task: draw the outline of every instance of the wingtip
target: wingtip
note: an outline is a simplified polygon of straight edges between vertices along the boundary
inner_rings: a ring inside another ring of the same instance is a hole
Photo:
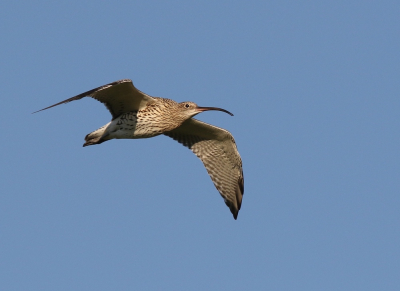
[[[40,109],[42,110],[37,110],[37,111],[30,113],[33,114],[37,113],[43,110],[45,109]]]
[[[235,208],[231,209],[233,208],[230,209],[234,219],[237,220],[238,215],[239,211],[239,209]]]

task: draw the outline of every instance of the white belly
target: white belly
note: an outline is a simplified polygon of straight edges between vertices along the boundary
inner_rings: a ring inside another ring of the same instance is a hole
[[[103,138],[105,140],[114,139],[128,139],[147,138],[156,136],[162,133],[164,131],[149,119],[146,123],[146,119],[138,118],[137,113],[131,112],[122,115],[111,122],[106,129]]]

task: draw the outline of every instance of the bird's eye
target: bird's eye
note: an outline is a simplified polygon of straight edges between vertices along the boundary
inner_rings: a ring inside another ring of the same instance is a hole
[[[185,103],[185,108],[189,108],[190,106],[191,105],[187,103],[186,105]]]

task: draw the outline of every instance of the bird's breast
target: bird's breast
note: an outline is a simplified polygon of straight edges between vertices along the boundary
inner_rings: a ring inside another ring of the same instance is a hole
[[[137,123],[138,128],[141,128],[147,131],[152,132],[159,134],[172,130],[179,126],[180,126],[181,122],[175,118],[174,111],[163,103],[159,102],[148,106],[143,110],[139,110],[137,114]]]

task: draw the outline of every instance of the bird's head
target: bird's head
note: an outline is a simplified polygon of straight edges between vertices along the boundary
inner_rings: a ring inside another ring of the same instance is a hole
[[[184,118],[185,120],[190,118],[202,112],[207,111],[213,110],[220,111],[224,112],[232,116],[233,116],[233,114],[227,110],[215,107],[199,107],[196,103],[187,101],[185,102],[178,103],[179,111]]]

